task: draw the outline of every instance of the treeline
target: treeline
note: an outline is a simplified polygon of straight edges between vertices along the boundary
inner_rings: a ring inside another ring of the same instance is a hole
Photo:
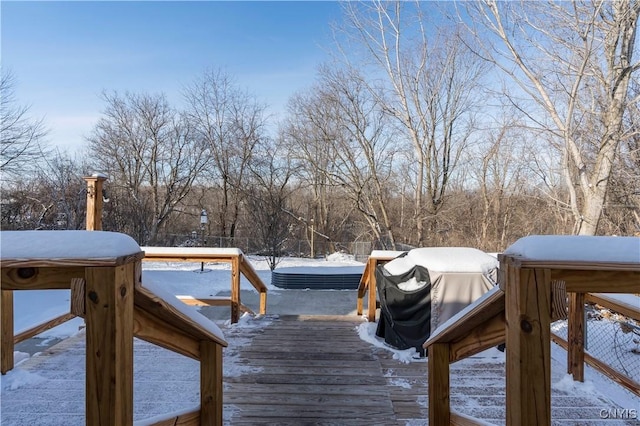
[[[443,3],[434,8],[432,3],[345,2],[343,24],[337,31],[334,61],[319,65],[314,85],[290,98],[286,117],[276,124],[269,119],[268,108],[221,69],[209,69],[185,88],[181,104],[171,105],[163,93],[103,93],[104,112],[87,139],[87,149],[76,157],[49,151],[35,165],[34,154],[44,151],[36,131],[41,123],[4,119],[24,111],[3,103],[3,132],[2,229],[83,229],[86,190],[82,176],[98,171],[107,175],[104,229],[129,233],[142,245],[170,244],[170,234],[202,233],[228,238],[250,238],[275,259],[290,239],[329,242],[366,241],[381,249],[408,246],[470,246],[497,252],[527,234],[635,235],[640,229],[640,147],[638,59],[634,46],[640,5],[635,1],[602,3],[578,2],[544,5],[533,2],[488,4],[483,2]],[[200,214],[207,211],[206,229],[200,228]]]

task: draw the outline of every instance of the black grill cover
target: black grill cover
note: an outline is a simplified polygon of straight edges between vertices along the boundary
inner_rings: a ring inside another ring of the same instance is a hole
[[[416,265],[405,273],[400,275],[390,275],[383,265],[376,267],[376,283],[381,310],[376,333],[378,337],[384,338],[385,343],[395,348],[403,350],[413,347],[423,356],[425,355],[422,345],[430,335],[431,305],[431,283],[428,270],[421,266]],[[414,277],[418,282],[425,281],[426,285],[415,290],[406,291],[399,288],[398,284],[408,281]]]

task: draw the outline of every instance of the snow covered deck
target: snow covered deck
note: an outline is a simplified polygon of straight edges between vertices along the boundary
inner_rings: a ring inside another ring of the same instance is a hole
[[[406,351],[393,351],[376,342],[370,342],[375,325],[352,316],[268,316],[256,319],[246,316],[237,324],[219,323],[229,344],[224,353],[224,424],[260,424],[427,425],[428,412],[426,359],[411,359]],[[84,335],[80,334],[38,356],[33,357],[3,378],[0,423],[10,425],[84,425],[83,379]],[[150,419],[167,413],[187,411],[199,404],[199,370],[196,362],[141,341],[135,341],[134,419],[138,425],[148,424]],[[451,404],[458,412],[496,424],[504,424],[505,378],[504,354],[494,349],[452,365],[456,379],[452,384]],[[574,383],[564,372],[565,366],[555,360],[564,357],[559,352],[552,363],[552,406],[554,425],[633,425],[635,420],[605,420],[601,413],[634,408],[615,401],[615,392],[598,382]]]

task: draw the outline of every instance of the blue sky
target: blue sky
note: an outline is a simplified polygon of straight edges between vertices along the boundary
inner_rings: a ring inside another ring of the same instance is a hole
[[[74,153],[85,145],[84,138],[90,132],[105,105],[99,96],[103,90],[166,93],[173,106],[181,106],[180,89],[195,80],[206,68],[222,68],[235,78],[239,86],[247,89],[270,107],[270,112],[281,116],[288,98],[296,91],[309,87],[313,82],[317,65],[328,58],[326,52],[332,40],[330,23],[341,20],[340,5],[332,1],[144,1],[88,2],[84,1],[54,2],[9,1],[3,0],[1,4],[1,62],[3,70],[12,72],[16,80],[15,93],[20,105],[30,105],[30,116],[44,119],[49,130],[49,144]]]

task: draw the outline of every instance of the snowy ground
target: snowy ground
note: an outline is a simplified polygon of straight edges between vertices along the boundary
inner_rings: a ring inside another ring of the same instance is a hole
[[[214,296],[229,291],[230,269],[227,264],[205,264],[205,273],[200,273],[200,263],[185,263],[143,262],[144,277],[153,281],[175,295],[188,295],[196,297]],[[14,293],[15,329],[16,333],[61,314],[69,311],[69,291],[30,291]],[[640,399],[620,387],[587,366],[585,383],[574,383],[569,376],[562,376],[551,385],[556,389],[583,394],[592,394],[605,396],[620,407],[640,413]],[[313,273],[318,273],[319,267],[326,266],[353,266],[362,264],[347,256],[334,255],[326,259],[284,259],[279,266],[286,267],[313,268]],[[391,349],[375,336],[375,324],[363,322],[358,330],[361,339],[373,345],[392,351],[395,358],[402,362],[425,362],[416,358],[414,351],[396,351]],[[83,320],[77,318],[40,335],[37,341],[45,347],[53,340],[67,339],[78,334],[83,325]],[[42,379],[32,373],[22,370],[19,365],[1,379],[2,395]],[[260,258],[250,258],[252,264],[269,290],[269,298],[276,298],[289,290],[282,290],[271,285],[271,275],[265,261]],[[566,352],[552,343],[552,356],[555,365],[566,366]],[[347,292],[337,293],[338,300],[343,295],[349,299],[344,302],[355,309],[356,302],[353,291]],[[34,355],[19,351],[15,353],[17,365],[25,361]],[[485,353],[488,359],[499,359],[502,354],[493,349]],[[225,369],[244,368],[240,365],[233,367],[233,359],[225,359]],[[332,314],[336,306],[321,306],[317,309],[326,309],[326,314]],[[244,290],[252,290],[251,285],[243,279],[240,287]],[[187,288],[183,283],[189,283]]]

